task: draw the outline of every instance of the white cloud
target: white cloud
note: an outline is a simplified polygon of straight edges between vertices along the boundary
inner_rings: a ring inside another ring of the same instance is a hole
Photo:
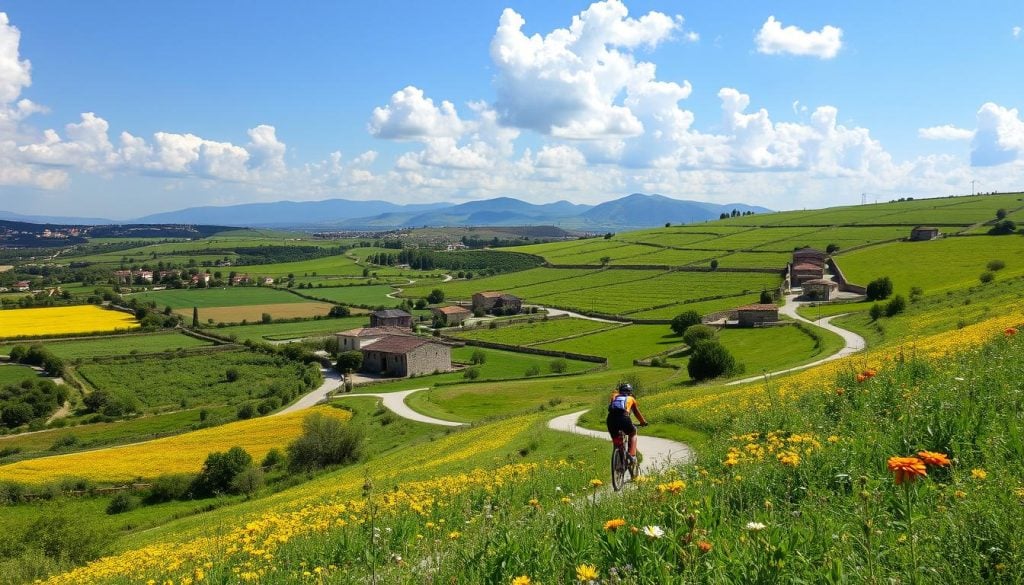
[[[31,65],[29,61],[20,58],[19,50],[20,40],[20,31],[10,23],[6,13],[0,11],[0,106],[12,103],[19,97],[23,88],[28,87],[31,83]]]
[[[631,109],[620,102],[621,94],[628,95],[647,82],[654,81],[654,64],[635,61],[631,51],[639,47],[654,47],[682,28],[682,16],[673,17],[653,11],[636,19],[629,17],[627,7],[620,0],[609,0],[593,4],[574,18],[569,28],[558,28],[544,36],[524,34],[525,19],[512,9],[504,9],[490,47],[491,56],[497,70],[495,82],[497,93],[496,109],[502,122],[508,125],[566,139],[586,140],[634,136],[644,133],[644,126]]]
[[[380,138],[402,140],[413,140],[435,138],[458,138],[464,131],[464,126],[451,102],[443,101],[439,107],[434,105],[433,99],[425,97],[424,91],[411,85],[394,93],[388,105],[374,109],[369,125],[369,130],[372,135]]]
[[[568,145],[546,145],[537,153],[536,158],[535,167],[555,169],[571,169],[585,165],[586,161],[582,153],[578,150]]]
[[[699,33],[692,31],[688,31],[690,32],[685,33],[684,37],[688,42],[692,42],[694,43],[699,41],[700,37]]]
[[[999,165],[1020,160],[1024,152],[1024,121],[1022,121],[1016,108],[1009,109],[994,103],[989,102],[982,105],[977,114],[977,127],[971,146],[971,164],[978,167]]]
[[[831,59],[835,57],[842,45],[842,29],[827,24],[819,31],[805,31],[793,25],[783,27],[781,22],[776,20],[774,16],[769,16],[755,38],[758,52],[766,54],[789,54],[801,56],[811,56],[823,59]]]
[[[948,141],[967,140],[973,139],[974,131],[947,124],[948,125],[944,125],[925,128],[919,128],[918,133],[919,137],[928,140]]]
[[[1014,26],[1011,30],[1012,36],[1016,39],[1020,38],[1022,30],[1022,26]]]

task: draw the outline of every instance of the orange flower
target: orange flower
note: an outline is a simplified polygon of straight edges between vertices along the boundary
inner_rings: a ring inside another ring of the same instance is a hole
[[[869,378],[871,378],[877,375],[877,370],[873,369],[867,369],[862,373]]]
[[[626,521],[621,518],[617,518],[605,522],[604,526],[604,530],[610,532],[616,531],[617,529],[622,527],[626,525]]]
[[[1011,336],[1016,335],[1018,331],[1017,330],[1016,328],[1011,327],[1006,329],[1005,330],[1004,332],[1005,336]]]
[[[707,553],[711,551],[713,547],[712,543],[705,540],[700,540],[697,542],[697,546],[702,553]]]
[[[862,383],[866,381],[869,377],[862,373],[858,373],[856,376],[856,380],[858,383]]]
[[[946,454],[942,453],[926,451],[918,451],[918,456],[925,464],[941,467],[947,466],[951,463]]]
[[[912,482],[919,476],[923,477],[927,475],[925,463],[920,459],[916,457],[898,457],[894,456],[889,458],[887,464],[889,471],[893,473],[897,486],[905,481]]]
[[[845,393],[845,389],[840,387],[838,388],[836,388],[835,393],[840,396],[844,394]]]

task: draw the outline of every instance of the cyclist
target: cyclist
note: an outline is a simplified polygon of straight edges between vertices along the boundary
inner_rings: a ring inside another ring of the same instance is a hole
[[[616,439],[620,430],[627,434],[629,438],[629,455],[632,463],[636,461],[637,439],[637,431],[629,415],[634,414],[638,419],[640,426],[646,426],[647,422],[639,410],[637,401],[632,395],[633,389],[630,383],[620,383],[616,392],[612,394],[608,408],[608,413],[606,421],[607,427],[612,439]]]

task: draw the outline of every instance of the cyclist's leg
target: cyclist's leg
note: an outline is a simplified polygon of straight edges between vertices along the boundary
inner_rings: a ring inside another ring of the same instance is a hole
[[[637,438],[637,429],[630,419],[626,418],[626,424],[623,429],[627,434],[629,438],[629,454],[632,458],[636,456]]]

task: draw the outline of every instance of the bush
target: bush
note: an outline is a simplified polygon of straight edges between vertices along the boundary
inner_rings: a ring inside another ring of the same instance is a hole
[[[527,377],[531,377],[536,376],[540,374],[540,369],[538,365],[535,364],[530,366],[525,370],[524,375]]]
[[[195,480],[195,476],[188,474],[167,474],[158,476],[154,481],[145,499],[147,503],[160,503],[184,499],[188,497],[191,486]]]
[[[1000,259],[995,259],[987,262],[987,270],[994,272],[1004,269],[1006,265],[1004,261]]]
[[[700,341],[714,339],[717,333],[715,329],[706,325],[699,324],[689,326],[683,333],[683,339],[684,343],[692,348]]]
[[[1003,219],[1003,220],[996,222],[989,231],[989,235],[1007,235],[1016,231],[1017,227],[1014,221],[1007,219]]]
[[[840,250],[840,246],[834,243],[831,243],[826,246],[826,253],[831,255],[832,254],[839,251]]]
[[[265,324],[268,324],[272,322],[272,315],[268,313],[262,313],[261,316],[261,322]]]
[[[346,317],[350,316],[350,310],[348,307],[336,305],[331,308],[328,315],[335,318],[342,317]]]
[[[480,374],[479,369],[475,367],[471,367],[466,369],[463,373],[463,378],[469,380],[474,380],[479,378]]]
[[[906,300],[900,295],[896,295],[886,304],[885,312],[887,317],[892,317],[905,311],[906,305]]]
[[[261,467],[271,469],[280,466],[286,462],[286,457],[284,453],[281,449],[275,447],[268,451],[261,463]]]
[[[228,382],[233,382],[237,381],[240,377],[240,373],[238,369],[233,367],[227,369],[225,373],[225,377]]]
[[[362,367],[363,355],[360,351],[349,351],[340,354],[336,366],[337,370],[342,372],[357,371]]]
[[[264,472],[259,467],[249,467],[236,475],[231,482],[231,493],[242,494],[249,496],[253,494],[263,487],[264,483]]]
[[[240,493],[235,491],[234,480],[239,474],[253,467],[253,460],[250,454],[238,445],[225,452],[214,452],[209,454],[200,473],[196,478],[192,487],[192,492],[198,497],[208,497],[226,493]]]
[[[485,352],[477,348],[472,354],[470,361],[471,364],[477,365],[486,363],[487,359],[487,356]]]
[[[433,304],[437,304],[443,302],[445,299],[445,294],[443,290],[439,289],[433,289],[426,298],[427,302]]]
[[[568,368],[568,362],[564,359],[558,358],[549,363],[550,372],[560,374],[566,372]]]
[[[893,284],[888,275],[874,280],[869,283],[866,288],[866,296],[868,301],[883,300],[889,297],[893,291]]]
[[[114,515],[119,514],[133,510],[138,507],[139,503],[137,499],[127,492],[120,492],[111,500],[106,509],[106,513],[109,515]]]
[[[716,341],[707,340],[698,343],[693,349],[687,367],[690,378],[696,381],[708,380],[734,372],[737,368],[735,359],[727,349]]]
[[[346,424],[341,420],[318,413],[307,415],[303,422],[303,434],[287,446],[290,471],[307,471],[331,465],[356,462],[361,458],[363,435],[361,427]]]
[[[713,271],[717,270],[719,266],[719,261],[716,259],[712,259],[709,264],[710,269]]]
[[[416,300],[414,305],[415,309],[423,310],[427,307],[428,303],[426,300],[421,298]]]
[[[695,310],[690,310],[679,314],[673,318],[670,324],[672,331],[678,335],[682,335],[690,326],[700,324],[701,322],[701,316]]]
[[[252,418],[257,415],[257,410],[252,402],[246,402],[238,409],[237,414],[237,418],[240,420],[247,420]]]
[[[884,315],[885,311],[884,307],[879,303],[874,303],[869,311],[869,315],[873,321],[877,321],[879,319]]]
[[[987,271],[982,273],[979,277],[980,282],[983,284],[987,284],[992,282],[995,280],[995,276],[994,272]]]
[[[113,535],[107,534],[100,530],[96,523],[82,515],[73,514],[62,509],[57,509],[41,516],[29,525],[24,538],[25,544],[39,549],[46,557],[62,563],[80,564],[100,556],[106,548],[108,543],[114,540]]]
[[[922,288],[917,286],[910,288],[909,298],[910,302],[915,303],[919,302],[923,298],[924,292]]]
[[[137,398],[127,392],[98,389],[85,396],[83,402],[89,411],[109,417],[121,417],[139,411],[141,407]]]

